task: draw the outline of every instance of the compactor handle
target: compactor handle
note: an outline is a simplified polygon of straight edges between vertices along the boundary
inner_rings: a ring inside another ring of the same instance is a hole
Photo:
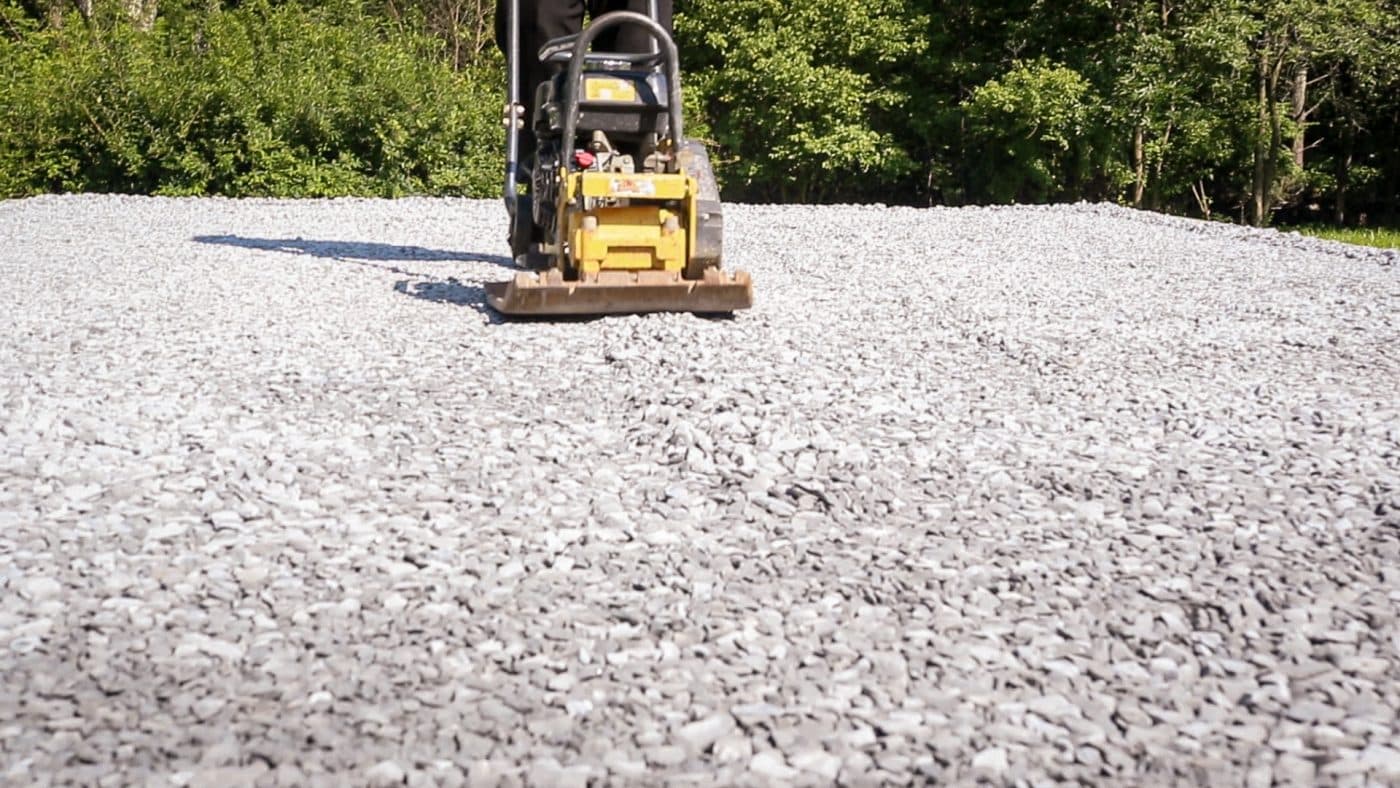
[[[658,3],[658,0],[648,0],[647,7],[647,14],[650,19],[659,23],[660,19]],[[653,53],[658,53],[658,48],[657,39],[654,35],[651,39],[650,50]]]
[[[651,2],[652,17],[629,11],[619,11],[602,15],[580,34],[575,42],[567,73],[564,113],[563,144],[572,147],[576,141],[585,58],[591,44],[602,32],[628,24],[640,25],[650,33],[655,48],[659,49],[668,85],[668,113],[671,137],[677,148],[684,139],[678,50],[671,36],[655,18],[655,3]]]
[[[507,102],[504,114],[504,122],[506,126],[506,167],[504,189],[504,198],[510,216],[514,218],[519,197],[517,175],[519,163],[521,126],[530,120],[523,117],[519,65],[520,41],[519,0],[509,0],[507,4]]]

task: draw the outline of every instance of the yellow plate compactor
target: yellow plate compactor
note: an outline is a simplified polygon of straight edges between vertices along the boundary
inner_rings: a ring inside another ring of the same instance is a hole
[[[490,306],[511,316],[578,315],[654,312],[730,313],[752,306],[752,287],[749,275],[721,269],[723,223],[717,187],[704,146],[683,136],[678,50],[653,13],[616,12],[602,15],[581,33],[549,42],[538,52],[542,62],[556,66],[557,73],[539,86],[530,123],[536,146],[529,168],[520,167],[520,140],[525,121],[520,92],[518,0],[510,0],[509,8],[506,203],[510,218],[512,255],[521,271],[510,281],[486,285]],[[650,33],[655,44],[649,53],[592,52],[590,47],[599,34],[623,25],[640,25]],[[529,172],[529,185],[522,189],[521,172]]]

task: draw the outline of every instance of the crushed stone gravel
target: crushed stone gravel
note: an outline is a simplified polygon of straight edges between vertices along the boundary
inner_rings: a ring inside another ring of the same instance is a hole
[[[285,785],[910,784],[988,780],[999,783],[1383,784],[1400,778],[1400,290],[1396,253],[1099,205],[951,209],[735,206],[727,208],[727,264],[754,273],[758,305],[730,320],[666,314],[555,322],[503,322],[484,306],[483,283],[509,278],[499,202],[433,199],[296,201],[54,196],[0,203],[0,782],[11,784]]]

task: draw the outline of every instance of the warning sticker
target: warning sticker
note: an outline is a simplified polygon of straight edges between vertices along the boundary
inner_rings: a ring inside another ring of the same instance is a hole
[[[638,98],[636,86],[629,81],[615,78],[597,77],[587,77],[585,81],[585,95],[587,100],[594,101],[636,102]]]
[[[655,183],[649,179],[639,178],[613,178],[610,182],[610,191],[613,196],[626,197],[650,197],[655,195],[656,191]]]

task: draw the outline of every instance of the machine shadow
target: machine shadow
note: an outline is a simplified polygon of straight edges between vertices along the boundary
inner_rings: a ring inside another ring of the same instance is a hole
[[[494,324],[505,323],[505,318],[488,306],[485,286],[461,281],[452,277],[440,281],[436,276],[404,268],[393,263],[420,261],[434,262],[485,263],[515,270],[512,261],[507,256],[378,243],[290,238],[259,238],[234,235],[200,235],[192,238],[195,242],[319,257],[394,273],[411,279],[400,279],[393,286],[394,292],[431,302],[467,306],[483,314]]]
[[[419,281],[401,280],[395,283],[394,292],[429,302],[449,304],[469,307],[485,316],[490,324],[497,325],[507,322],[507,318],[488,306],[486,290],[483,285],[463,282],[452,277],[445,280],[431,280]]]
[[[450,277],[445,280],[398,266],[392,263],[418,261],[472,263],[487,263],[514,271],[518,270],[510,258],[500,255],[453,251],[390,244],[294,238],[259,238],[234,235],[201,235],[192,237],[195,242],[326,258],[389,272],[412,279],[399,279],[392,287],[396,293],[426,301],[469,307],[485,315],[491,324],[544,322],[559,323],[591,323],[602,319],[604,315],[575,315],[503,316],[488,305],[485,286]],[[721,321],[733,320],[733,313],[696,314],[701,319]]]

